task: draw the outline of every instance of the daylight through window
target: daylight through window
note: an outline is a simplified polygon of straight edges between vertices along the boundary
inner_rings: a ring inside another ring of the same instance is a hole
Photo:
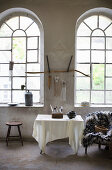
[[[86,74],[90,75],[90,77],[86,77],[77,72],[75,75],[75,104],[79,104],[84,101],[88,101],[92,104],[100,104],[98,105],[112,104],[112,20],[102,15],[94,15],[89,17],[82,21],[77,30],[76,37],[76,43],[77,41],[76,50],[76,69],[81,71],[85,73]]]
[[[41,71],[40,70],[40,32],[38,26],[31,18],[24,16],[15,16],[17,17],[13,17],[8,20],[4,22],[0,29],[0,103],[16,102],[20,103],[24,103],[24,96],[26,89],[30,90],[33,94],[33,102],[35,103],[39,103],[40,101],[40,75],[27,74],[28,71],[33,72]],[[11,62],[15,64],[13,64],[13,69],[8,68],[10,67],[9,63]],[[21,91],[21,85],[25,85],[25,89]]]

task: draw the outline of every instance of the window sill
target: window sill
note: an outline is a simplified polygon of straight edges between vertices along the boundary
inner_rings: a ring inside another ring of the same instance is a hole
[[[112,108],[112,105],[96,105],[84,106],[79,105],[81,104],[78,105],[78,104],[73,106],[76,108],[76,107],[83,108],[100,108],[98,107],[103,108],[110,108],[108,107]]]
[[[19,104],[15,106],[10,106],[7,104],[0,104],[0,107],[4,107],[13,108],[30,108],[28,107],[33,108],[37,108],[35,107],[40,108],[44,107],[44,104],[35,104],[32,106],[26,106],[23,104]]]

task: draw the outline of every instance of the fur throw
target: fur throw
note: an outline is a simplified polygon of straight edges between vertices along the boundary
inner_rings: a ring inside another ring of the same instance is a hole
[[[112,142],[112,125],[111,127],[112,119],[112,112],[107,111],[103,112],[105,111],[98,111],[100,112],[96,111],[98,112],[89,113],[86,118],[85,123],[85,128],[84,130],[82,143],[84,147],[89,147],[87,146],[94,144],[92,143],[96,143],[107,144],[108,146],[109,142]],[[95,125],[100,126],[102,126],[108,129],[107,133],[105,134],[104,134],[101,132],[95,132]]]

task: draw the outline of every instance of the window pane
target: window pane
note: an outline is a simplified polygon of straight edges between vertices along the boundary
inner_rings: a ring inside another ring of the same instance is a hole
[[[0,103],[7,103],[11,102],[11,91],[0,91]]]
[[[38,27],[36,23],[34,23],[26,30],[27,36],[39,36],[40,34],[39,28]]]
[[[5,77],[0,77],[0,89],[11,89],[11,80],[10,82],[9,78]]]
[[[90,92],[88,91],[77,91],[76,94],[76,103],[80,103],[84,101],[88,101],[89,103],[90,96]]]
[[[9,76],[9,64],[0,64],[0,76]]]
[[[9,51],[0,51],[0,63],[9,63],[10,60],[11,62],[11,52]]]
[[[90,89],[90,78],[86,77],[78,77],[76,83],[76,89],[79,89],[77,90],[82,89],[86,89],[84,90]]]
[[[33,102],[35,103],[40,102],[40,91],[31,91],[33,95]]]
[[[100,91],[92,91],[91,94],[91,102],[93,103],[97,103],[95,104],[100,103],[98,104],[103,103],[104,103],[104,92]]]
[[[40,89],[40,77],[27,77],[27,89]]]
[[[13,37],[19,36],[17,37],[22,36],[26,36],[25,32],[22,30],[16,30],[13,35]]]
[[[108,90],[112,90],[112,78],[106,78],[106,89]]]
[[[13,94],[13,102],[22,103],[26,102],[25,101],[25,91],[13,91],[12,96]]]
[[[27,64],[27,71],[30,72],[39,72],[40,70],[40,64]],[[34,76],[33,73],[32,76]],[[38,76],[40,75],[39,73]],[[37,74],[36,73],[36,75],[37,75]]]
[[[99,26],[101,29],[105,29],[111,22],[111,19],[108,18],[104,16],[99,16]]]
[[[27,61],[30,62],[38,62],[38,58],[37,53],[39,51],[35,50],[30,50],[32,51],[27,51]]]
[[[26,38],[13,38],[13,61],[16,63],[25,63],[26,61]]]
[[[104,38],[100,38],[92,37],[92,49],[104,49],[105,47],[105,39]]]
[[[19,17],[14,17],[10,19],[6,22],[13,30],[19,29]]]
[[[28,38],[28,47],[26,48],[31,49],[37,49],[38,47],[37,41],[37,37],[33,37],[31,38],[32,37]]]
[[[84,37],[80,37],[82,38],[78,37],[77,38],[77,49],[90,49],[90,38]]]
[[[106,36],[112,36],[112,25],[111,25],[105,30]]]
[[[13,77],[13,89],[21,89],[21,85],[25,85],[25,78],[20,77],[22,78],[17,77]]]
[[[0,29],[0,36],[12,36],[12,30],[5,24],[3,24]]]
[[[108,64],[107,66],[106,64],[106,76],[112,76],[112,64]]]
[[[83,23],[81,23],[77,31],[77,37],[78,35],[81,36],[90,36],[91,32],[91,30]]]
[[[104,63],[105,61],[104,54],[106,53],[104,51],[100,51],[92,50],[91,53],[91,59],[93,63]]]
[[[13,76],[25,76],[25,64],[14,64],[13,72]]]
[[[82,72],[88,75],[90,74],[90,64],[77,64],[77,69],[76,67],[77,70]],[[76,72],[76,76],[85,76],[83,74]]]
[[[0,50],[11,50],[11,38],[0,38]]]
[[[98,17],[96,16],[92,16],[90,17],[89,17],[83,21],[86,22],[87,25],[92,29],[98,28],[97,27],[97,23],[98,19],[97,21]]]
[[[108,63],[112,63],[112,51],[106,51],[106,62]]]
[[[84,62],[90,62],[90,51],[84,51],[86,50],[82,51],[77,51],[77,62],[84,63],[82,62],[86,63]]]
[[[108,49],[112,49],[112,38],[106,38],[106,48]]]
[[[96,89],[99,90],[100,89],[101,90],[102,89],[103,91],[104,87],[104,64],[93,64],[92,67],[93,71],[92,69],[93,73],[92,85],[92,89]]]
[[[99,29],[95,30],[94,30],[92,34],[92,36],[104,36],[104,32]]]
[[[24,30],[33,22],[33,20],[27,17],[21,16],[20,17],[20,28]]]
[[[107,104],[111,103],[112,105],[112,91],[107,91],[106,94],[106,103],[109,103]]]

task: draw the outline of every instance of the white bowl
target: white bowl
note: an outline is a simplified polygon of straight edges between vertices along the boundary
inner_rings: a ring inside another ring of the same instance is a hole
[[[17,103],[8,103],[9,106],[17,106],[19,104]]]

